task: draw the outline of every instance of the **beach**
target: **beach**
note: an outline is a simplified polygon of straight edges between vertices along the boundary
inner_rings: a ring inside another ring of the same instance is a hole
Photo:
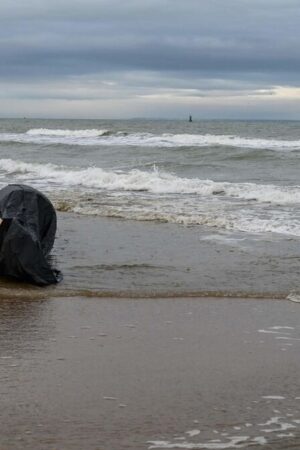
[[[0,119],[0,187],[13,183],[27,184],[41,190],[53,203],[58,213],[58,232],[53,254],[54,263],[64,272],[64,281],[59,289],[91,291],[89,295],[144,296],[228,296],[284,298],[299,291],[299,252],[300,221],[299,210],[300,198],[299,181],[300,129],[296,121],[202,121],[190,123],[184,121],[152,120],[78,120]]]
[[[299,35],[300,0],[195,1],[155,0],[55,0],[1,1],[0,6],[0,100],[0,450],[300,450],[300,126]]]
[[[42,300],[2,300],[0,305],[1,351],[0,361],[1,367],[1,449],[80,449],[93,450],[130,449],[134,450],[175,448],[198,449],[256,448],[279,449],[297,448],[300,444],[300,426],[299,357],[300,333],[298,317],[298,305],[289,301],[248,299],[200,298],[155,299],[81,298],[53,298]]]
[[[300,344],[299,311],[299,280],[300,192],[298,183],[300,144],[299,126],[294,122],[236,122],[116,121],[8,119],[0,121],[0,187],[13,183],[29,184],[47,195],[57,210],[58,228],[50,263],[62,271],[64,278],[58,285],[42,288],[0,278],[0,340],[1,450],[78,450],[223,449],[247,448],[281,450],[299,447],[300,406],[298,348]]]

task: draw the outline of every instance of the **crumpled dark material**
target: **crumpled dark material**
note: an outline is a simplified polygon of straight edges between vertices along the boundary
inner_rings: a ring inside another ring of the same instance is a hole
[[[62,275],[60,271],[52,268],[48,260],[48,256],[54,244],[57,222],[55,209],[47,197],[37,190],[29,186],[18,184],[11,184],[0,190],[0,217],[3,221],[0,227],[0,275],[12,277],[24,281],[43,286],[57,283],[62,280]]]

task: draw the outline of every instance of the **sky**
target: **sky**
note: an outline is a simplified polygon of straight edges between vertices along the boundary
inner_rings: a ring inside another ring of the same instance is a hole
[[[91,118],[130,118],[134,117],[184,119],[190,114],[199,119],[300,119],[300,0],[20,0],[0,0],[0,117]]]

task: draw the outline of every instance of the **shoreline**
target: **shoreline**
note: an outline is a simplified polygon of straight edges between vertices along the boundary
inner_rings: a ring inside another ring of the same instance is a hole
[[[105,299],[126,299],[130,300],[147,299],[151,300],[162,299],[202,299],[207,300],[211,299],[262,300],[275,300],[300,302],[300,297],[296,292],[276,293],[269,292],[263,293],[259,292],[255,293],[239,292],[210,291],[174,292],[153,292],[107,291],[88,289],[83,289],[61,288],[60,285],[47,287],[42,287],[24,284],[19,282],[1,280],[0,285],[0,299],[38,299],[75,298],[80,297],[84,298]]]

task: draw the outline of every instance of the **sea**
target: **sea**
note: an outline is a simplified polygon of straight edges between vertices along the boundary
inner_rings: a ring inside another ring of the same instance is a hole
[[[58,231],[51,262],[63,271],[64,279],[59,285],[45,291],[50,295],[125,296],[236,296],[299,299],[300,239],[300,121],[194,121],[190,123],[184,120],[48,120],[46,119],[0,119],[0,188],[12,183],[21,183],[35,187],[47,195],[53,203],[58,213]],[[11,288],[20,289],[20,285],[3,279],[0,284],[0,294]],[[23,287],[36,294],[41,288]]]

